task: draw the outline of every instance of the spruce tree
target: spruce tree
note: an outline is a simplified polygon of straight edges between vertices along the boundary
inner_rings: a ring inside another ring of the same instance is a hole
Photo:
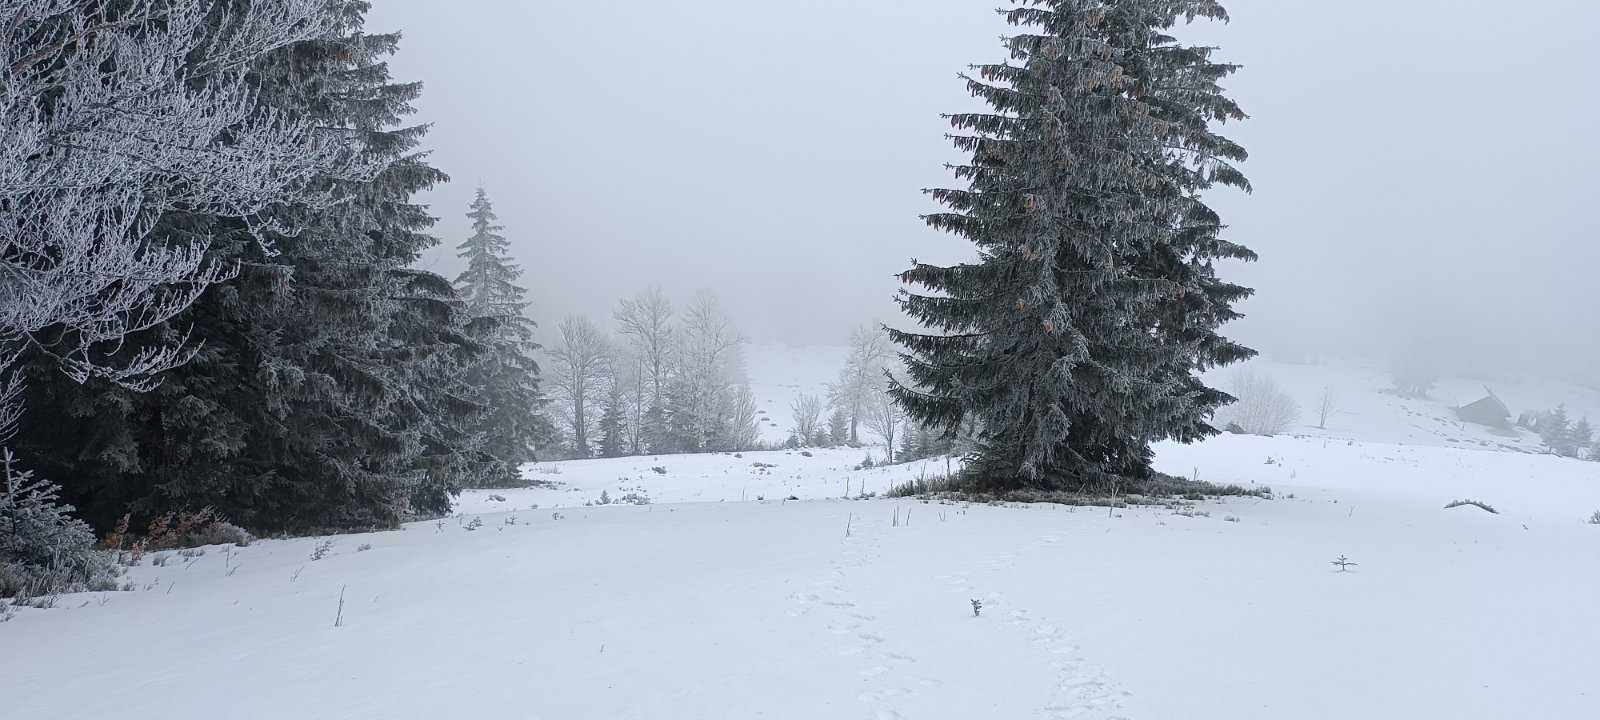
[[[1570,455],[1570,444],[1571,424],[1566,406],[1561,404],[1541,417],[1537,426],[1537,430],[1543,442],[1551,452],[1560,455]]]
[[[1568,436],[1568,448],[1570,457],[1577,457],[1590,449],[1594,439],[1594,430],[1585,416],[1571,426]]]
[[[627,454],[625,402],[621,385],[613,381],[607,394],[599,423],[600,437],[599,453],[601,457],[610,458],[621,457]]]
[[[518,483],[517,466],[537,459],[538,449],[551,443],[553,428],[542,412],[546,402],[540,388],[540,368],[534,357],[540,346],[533,340],[535,325],[526,315],[526,289],[516,284],[523,271],[509,260],[509,247],[485,190],[480,187],[467,215],[472,221],[472,235],[458,246],[458,257],[465,259],[468,267],[455,279],[455,290],[464,300],[486,350],[471,367],[465,380],[477,389],[477,398],[487,409],[479,427],[484,436],[486,454],[498,465],[496,473],[505,485]]]
[[[467,318],[447,279],[407,267],[438,240],[426,233],[433,220],[410,196],[446,178],[415,150],[427,127],[403,125],[421,86],[391,81],[384,58],[396,50],[399,35],[364,32],[365,1],[331,0],[326,9],[332,30],[324,37],[295,44],[262,63],[256,72],[261,100],[279,111],[353,137],[376,174],[361,180],[326,179],[346,201],[332,209],[278,208],[304,229],[290,237],[258,238],[236,222],[175,213],[164,218],[159,231],[180,238],[192,233],[211,236],[210,260],[240,266],[238,278],[214,286],[183,315],[151,333],[172,338],[188,330],[206,343],[192,362],[164,376],[161,388],[139,396],[94,383],[78,387],[57,382],[37,386],[66,421],[30,437],[57,466],[50,469],[91,521],[105,528],[126,510],[144,518],[173,509],[211,507],[258,532],[390,526],[413,514],[448,512],[450,494],[481,471],[481,445],[472,426],[481,410],[463,380],[464,368],[481,349],[467,332]]]
[[[1217,184],[1249,189],[1245,178],[1230,164],[1246,157],[1242,148],[1211,131],[1211,122],[1245,117],[1216,84],[1236,67],[1213,62],[1211,48],[1185,46],[1165,33],[1177,23],[1199,17],[1226,19],[1225,10],[1209,0],[1026,0],[1005,13],[1019,32],[1005,41],[1010,61],[977,66],[965,79],[970,92],[992,110],[952,115],[953,143],[971,157],[954,171],[966,187],[928,191],[948,210],[926,216],[929,226],[962,236],[977,245],[976,261],[949,266],[915,263],[900,279],[913,287],[898,298],[904,311],[925,329],[891,331],[891,338],[905,348],[910,383],[893,383],[892,392],[915,420],[948,433],[973,420],[980,429],[968,476],[975,488],[1122,488],[1152,476],[1150,442],[1165,438],[1190,442],[1217,433],[1208,420],[1231,397],[1200,382],[1198,371],[1252,357],[1253,352],[1218,335],[1219,326],[1237,317],[1231,306],[1251,291],[1217,278],[1215,261],[1254,258],[1249,250],[1220,239],[1221,221],[1200,195]]]

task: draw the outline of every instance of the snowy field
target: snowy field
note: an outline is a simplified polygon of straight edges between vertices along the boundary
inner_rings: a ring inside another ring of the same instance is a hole
[[[0,718],[529,718],[551,720],[678,718],[867,719],[1079,718],[1220,719],[1595,717],[1600,669],[1600,544],[1600,465],[1535,454],[1537,441],[1460,425],[1448,407],[1471,396],[1472,380],[1445,380],[1435,401],[1402,400],[1383,391],[1383,373],[1263,364],[1309,411],[1322,387],[1337,386],[1341,404],[1324,431],[1303,425],[1284,438],[1226,436],[1195,446],[1159,445],[1158,467],[1189,478],[1273,487],[1276,499],[1232,499],[1176,508],[1079,509],[1056,506],[1005,507],[854,498],[947,470],[946,460],[855,470],[873,448],[666,456],[544,463],[526,469],[539,488],[465,492],[454,517],[375,534],[265,541],[132,568],[133,592],[63,596],[52,610],[23,609],[0,627]],[[755,348],[749,369],[771,440],[786,434],[793,396],[823,391],[843,351]],[[1495,387],[1515,411],[1569,402],[1579,415],[1600,404],[1582,388],[1534,384]],[[1469,497],[1499,510],[1443,506]],[[1358,564],[1341,573],[1330,563],[1341,555]]]
[[[1600,667],[1600,527],[1584,522],[1600,505],[1600,465],[1533,455],[1316,439],[1225,437],[1196,447],[1161,446],[1162,469],[1205,479],[1271,484],[1279,498],[1205,503],[1193,517],[1155,508],[1118,510],[940,505],[907,500],[842,501],[844,482],[872,491],[916,469],[851,471],[861,450],[574,462],[540,475],[561,488],[466,495],[462,516],[392,532],[336,537],[326,558],[310,559],[322,538],[271,541],[131,571],[140,591],[63,597],[55,610],[25,610],[0,628],[0,691],[8,718],[795,718],[1419,718],[1593,718]],[[648,493],[651,505],[583,507],[603,491]],[[1442,506],[1463,496],[1490,502],[1501,514]],[[1342,554],[1360,564],[1341,574],[1329,562]]]

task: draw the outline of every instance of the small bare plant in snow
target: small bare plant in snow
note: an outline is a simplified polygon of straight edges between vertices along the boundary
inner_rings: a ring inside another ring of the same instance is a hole
[[[475,516],[463,527],[468,531],[474,531],[484,526],[481,517]]]
[[[372,544],[368,543],[364,543],[357,546],[356,552],[364,552],[369,551],[373,548]]]
[[[310,557],[311,561],[318,561],[323,559],[331,553],[334,544],[332,540],[328,539],[321,542],[315,547]]]
[[[1470,499],[1456,500],[1446,505],[1444,509],[1451,509],[1466,506],[1473,506],[1492,514],[1498,514],[1498,511],[1493,507],[1483,502]]]
[[[980,599],[971,599],[970,602],[974,617],[980,617],[983,604]]]
[[[1338,568],[1336,572],[1344,573],[1349,571],[1349,569],[1358,565],[1358,563],[1349,560],[1345,555],[1342,554],[1330,563]]]

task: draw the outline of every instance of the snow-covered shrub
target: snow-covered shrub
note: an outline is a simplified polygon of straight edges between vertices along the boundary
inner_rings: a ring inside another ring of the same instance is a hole
[[[651,503],[651,499],[647,495],[637,492],[629,492],[615,499],[616,504],[647,505]]]
[[[1597,510],[1589,519],[1589,524],[1600,525],[1600,510]]]
[[[318,561],[326,557],[331,553],[333,546],[333,540],[324,540],[315,547],[310,557],[311,561]]]
[[[1245,433],[1270,436],[1285,432],[1294,425],[1299,416],[1299,407],[1292,397],[1275,382],[1270,376],[1246,369],[1234,375],[1230,391],[1238,400],[1221,412],[1223,418],[1229,425],[1236,425]]]
[[[110,555],[93,549],[95,535],[86,523],[71,517],[72,506],[58,502],[59,487],[20,468],[10,449],[4,449],[0,457],[3,467],[3,482],[0,486],[0,597],[53,595],[57,593],[115,589],[118,571]]]

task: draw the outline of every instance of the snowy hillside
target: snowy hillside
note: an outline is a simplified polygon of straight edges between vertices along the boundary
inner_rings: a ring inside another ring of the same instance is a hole
[[[766,442],[781,443],[788,437],[792,422],[792,405],[800,395],[813,395],[826,400],[828,384],[836,379],[846,357],[846,348],[827,346],[794,347],[768,344],[749,347],[745,354],[747,371],[762,421],[760,425],[761,437]]]
[[[1572,418],[1587,417],[1600,423],[1600,390],[1562,382],[1442,377],[1427,400],[1406,399],[1394,393],[1388,369],[1353,363],[1346,365],[1304,365],[1258,360],[1244,366],[1272,378],[1295,398],[1301,414],[1292,434],[1387,443],[1479,448],[1524,452],[1544,451],[1536,435],[1525,431],[1505,433],[1461,422],[1452,409],[1485,397],[1487,387],[1502,399],[1513,413],[1544,411],[1565,402]],[[762,425],[763,439],[782,442],[791,426],[790,404],[801,393],[826,396],[826,383],[834,380],[847,352],[843,347],[789,347],[778,345],[759,345],[747,349],[747,370],[759,407],[768,412]],[[1331,391],[1336,403],[1325,430],[1316,428],[1319,402],[1325,390]],[[1208,381],[1225,389],[1241,367],[1232,367],[1210,374]]]
[[[1300,365],[1257,360],[1246,366],[1273,378],[1293,396],[1300,407],[1300,421],[1292,433],[1390,443],[1467,447],[1534,452],[1544,451],[1537,435],[1521,430],[1505,433],[1460,421],[1453,408],[1482,399],[1490,389],[1505,402],[1512,414],[1545,411],[1565,402],[1572,418],[1587,417],[1600,421],[1600,391],[1563,382],[1522,380],[1514,381],[1479,379],[1447,376],[1440,379],[1428,400],[1416,400],[1395,395],[1388,370],[1376,367],[1323,365]],[[1331,390],[1336,403],[1325,430],[1316,428],[1318,404],[1325,390]],[[1238,368],[1229,368],[1207,376],[1210,381],[1225,389]]]

